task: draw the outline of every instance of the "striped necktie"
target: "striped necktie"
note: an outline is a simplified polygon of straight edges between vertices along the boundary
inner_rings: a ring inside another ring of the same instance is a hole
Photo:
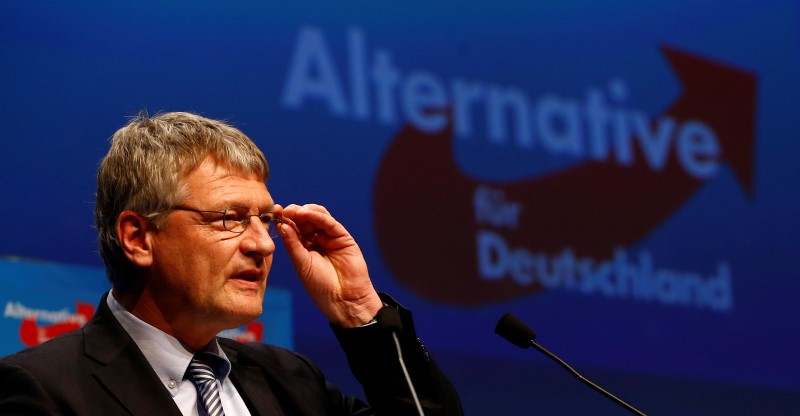
[[[204,408],[208,416],[224,416],[224,412],[222,406],[219,393],[219,387],[214,373],[208,362],[208,354],[196,354],[189,365],[189,371],[193,379],[199,395],[202,400]]]

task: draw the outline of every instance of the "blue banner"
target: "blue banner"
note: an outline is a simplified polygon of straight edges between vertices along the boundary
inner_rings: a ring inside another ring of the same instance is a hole
[[[278,203],[322,203],[353,233],[366,256],[375,286],[414,310],[418,334],[449,369],[470,413],[490,412],[476,389],[519,410],[531,399],[504,391],[505,383],[477,388],[471,379],[520,377],[525,369],[546,366],[529,351],[517,350],[491,333],[498,318],[508,310],[532,324],[543,343],[573,364],[619,383],[610,389],[639,396],[642,403],[683,414],[717,414],[748,409],[745,396],[781,406],[800,403],[800,328],[796,298],[800,285],[796,266],[800,203],[799,126],[795,121],[800,93],[800,7],[795,0],[705,2],[667,1],[605,3],[579,0],[556,2],[233,2],[85,2],[79,3],[7,1],[0,5],[0,92],[3,149],[0,155],[1,254],[78,266],[66,281],[3,277],[0,299],[7,312],[2,331],[16,335],[29,316],[37,316],[36,325],[80,322],[105,288],[92,225],[96,170],[113,132],[138,112],[192,111],[235,124],[263,149],[271,167],[268,189]],[[290,292],[296,329],[282,340],[313,356],[337,379],[348,372],[328,327],[296,279],[287,256],[279,246],[266,293]],[[677,403],[650,392],[665,388],[676,396],[706,391],[709,408],[699,400]],[[264,318],[265,331],[293,315],[273,311]],[[530,389],[552,397],[564,387],[536,385]],[[15,339],[2,353],[25,346]]]

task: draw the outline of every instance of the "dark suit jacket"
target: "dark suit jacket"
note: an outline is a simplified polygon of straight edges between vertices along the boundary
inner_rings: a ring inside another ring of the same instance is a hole
[[[114,317],[107,305],[104,296],[94,317],[82,328],[0,360],[0,415],[180,415],[178,408],[136,345]],[[413,415],[417,413],[398,362],[392,337],[385,324],[353,329],[333,329],[344,350],[354,374],[363,385],[371,408],[354,398],[345,396],[325,379],[317,367],[302,356],[284,349],[264,344],[244,344],[221,338],[220,343],[232,364],[231,379],[253,415]],[[379,324],[383,320],[403,327],[400,337],[405,361],[426,415],[459,415],[463,414],[456,391],[435,365],[414,333],[410,312],[386,297],[390,304],[378,314]]]

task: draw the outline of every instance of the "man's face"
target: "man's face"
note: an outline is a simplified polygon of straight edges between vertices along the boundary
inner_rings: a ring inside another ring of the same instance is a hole
[[[174,210],[160,229],[153,233],[153,260],[150,277],[151,296],[157,301],[164,319],[175,328],[191,328],[224,329],[238,326],[260,316],[267,278],[276,245],[268,234],[266,227],[255,217],[243,233],[237,234],[223,229],[221,214]],[[262,179],[256,175],[243,176],[208,158],[184,179],[188,195],[179,206],[200,210],[215,210],[222,211],[231,206],[247,207],[254,214],[273,211],[273,201]]]

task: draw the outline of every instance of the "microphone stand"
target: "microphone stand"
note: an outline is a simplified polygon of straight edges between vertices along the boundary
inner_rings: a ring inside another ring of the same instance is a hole
[[[530,341],[531,345],[555,361],[570,372],[574,376],[592,388],[636,415],[642,416],[646,416],[646,415],[621,399],[615,396],[601,387],[584,377],[565,362],[542,346],[531,339]]]
[[[495,332],[513,344],[521,348],[526,349],[532,345],[541,352],[555,361],[570,372],[574,376],[584,383],[613,401],[635,414],[641,416],[646,416],[645,414],[584,377],[565,362],[542,346],[535,342],[536,337],[536,333],[522,321],[510,313],[506,313],[501,317],[496,326]]]

